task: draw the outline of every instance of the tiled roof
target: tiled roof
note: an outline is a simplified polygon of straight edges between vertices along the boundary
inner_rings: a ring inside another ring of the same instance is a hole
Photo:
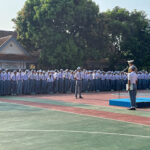
[[[5,37],[11,35],[12,35],[16,38],[17,37],[17,33],[14,31],[10,31],[0,30],[0,38]]]
[[[12,37],[12,35],[11,35],[4,37],[0,38],[0,47]]]

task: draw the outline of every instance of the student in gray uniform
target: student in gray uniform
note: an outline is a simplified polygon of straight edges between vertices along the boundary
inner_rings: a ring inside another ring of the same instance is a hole
[[[48,73],[47,84],[47,92],[48,94],[52,94],[54,91],[53,90],[54,78],[51,72]]]
[[[17,76],[17,95],[22,95],[23,87],[23,75],[21,70],[19,70],[19,71],[16,76]]]
[[[55,70],[54,77],[54,92],[57,93],[59,92],[59,74],[58,70]]]
[[[77,72],[75,74],[75,78],[76,82],[75,87],[75,96],[76,100],[78,95],[79,95],[79,98],[84,98],[81,96],[82,86],[82,82],[81,69],[79,66],[77,69]]]
[[[119,91],[120,91],[120,84],[121,86],[120,81],[120,76],[119,72],[117,72],[116,77],[116,90]]]
[[[100,91],[99,87],[100,81],[100,70],[99,70],[97,71],[96,72],[96,76],[95,74],[96,78],[96,91],[99,92]]]
[[[96,84],[97,80],[96,74],[96,70],[94,70],[92,74],[92,80],[93,78],[92,83],[92,91],[95,91],[96,93],[97,89],[96,86],[97,88]]]
[[[91,92],[92,90],[92,84],[93,86],[92,82],[93,78],[92,80],[92,71],[89,71],[87,77],[88,75],[88,92]]]
[[[11,78],[11,87],[12,95],[17,95],[17,71],[15,70],[12,75]]]
[[[64,78],[65,82],[64,91],[66,94],[69,90],[69,84],[70,86],[69,78],[69,74],[70,74],[68,69],[67,68],[64,74]]]
[[[82,79],[82,92],[85,92],[85,85],[86,87],[85,83],[86,79],[85,81],[85,71],[87,70],[83,69],[82,73],[81,71]]]
[[[0,96],[3,96],[4,94],[4,89],[3,91],[4,86],[3,77],[4,76],[2,70],[0,68]]]
[[[63,69],[60,69],[60,72],[58,74],[58,81],[59,85],[58,83],[59,87],[59,92],[62,93],[64,92],[64,76]]]
[[[106,80],[105,76],[105,72],[103,70],[101,77],[101,91],[105,91],[106,89],[106,84],[105,80]]]
[[[74,73],[72,70],[70,73],[69,80],[70,78],[70,92],[74,93],[75,91],[75,87],[74,89],[75,86]]]
[[[46,94],[47,92],[47,78],[44,70],[42,73],[42,84],[41,85],[42,89],[40,90],[42,90],[42,94]]]
[[[33,70],[32,70],[29,76],[29,84],[30,90],[30,94],[35,94],[35,87],[36,81],[35,83],[36,79],[35,81],[36,72]]]
[[[4,95],[10,95],[11,93],[11,80],[10,73],[7,68],[4,73],[4,79],[3,77],[4,83]]]
[[[40,74],[38,70],[35,76],[35,78],[36,82],[35,80],[36,84],[35,82],[35,88],[36,94],[40,94]]]
[[[109,72],[106,72],[105,77],[105,91],[109,91],[110,86],[109,79]]]
[[[29,83],[28,70],[26,70],[23,75],[23,94],[29,94]]]

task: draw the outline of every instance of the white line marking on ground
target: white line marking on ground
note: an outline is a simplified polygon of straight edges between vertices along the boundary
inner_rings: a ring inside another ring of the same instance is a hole
[[[0,131],[1,132],[57,132],[72,133],[76,133],[91,134],[96,134],[109,135],[124,136],[131,137],[144,138],[148,138],[149,140],[150,136],[138,135],[128,134],[114,133],[105,132],[91,131],[81,131],[67,130],[5,130],[7,131],[3,130],[5,131]]]

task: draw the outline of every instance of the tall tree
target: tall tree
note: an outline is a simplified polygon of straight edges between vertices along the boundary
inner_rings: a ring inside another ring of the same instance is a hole
[[[74,67],[78,65],[82,65],[88,60],[96,60],[100,57],[98,34],[96,30],[98,28],[98,24],[97,20],[99,13],[99,7],[95,3],[90,0],[31,0],[27,0],[23,9],[19,12],[17,17],[14,21],[16,25],[16,30],[18,34],[18,39],[23,43],[26,48],[30,49],[34,47],[34,51],[35,50],[41,49],[40,62],[41,66],[50,66],[51,68],[60,67],[58,68],[65,67]]]
[[[103,14],[106,18],[107,30],[109,40],[109,49],[110,55],[108,55],[110,62],[110,68],[116,69],[117,68],[123,68],[125,64],[125,62],[126,61],[122,62],[121,61],[129,59],[134,59],[137,65],[141,70],[145,65],[145,67],[150,65],[148,60],[150,55],[149,46],[150,30],[149,25],[150,27],[150,22],[146,17],[145,13],[141,11],[137,11],[135,10],[131,12],[125,9],[119,7],[115,7],[112,11],[108,11]],[[117,66],[116,67],[116,68],[113,67]]]

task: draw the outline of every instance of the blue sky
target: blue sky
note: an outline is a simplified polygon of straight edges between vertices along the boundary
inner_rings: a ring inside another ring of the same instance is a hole
[[[23,6],[26,0],[0,0],[0,30],[14,30],[13,27],[14,25],[11,19],[16,17],[17,13]],[[92,0],[94,1],[99,5],[100,9],[100,11],[106,11],[108,9],[112,9],[116,6],[119,6],[127,9],[131,11],[135,9],[140,10],[144,10],[150,19],[150,0]]]

